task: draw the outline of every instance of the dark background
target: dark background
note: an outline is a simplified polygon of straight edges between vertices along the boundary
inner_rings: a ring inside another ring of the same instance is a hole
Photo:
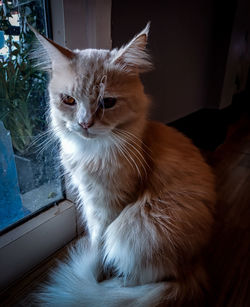
[[[152,98],[151,118],[159,120],[174,125],[194,140],[199,147],[213,148],[224,139],[230,115],[227,113],[235,113],[235,108],[242,109],[242,101],[234,98],[235,94],[246,92],[247,74],[249,69],[250,1],[246,0],[220,1],[203,0],[175,1],[168,0],[160,1],[138,1],[130,0],[124,1],[112,0],[112,20],[111,25],[112,47],[119,47],[127,42],[143,29],[148,21],[151,21],[151,26],[148,45],[155,67],[153,71],[142,76],[146,91]],[[232,108],[232,101],[234,101],[234,110],[226,111]]]

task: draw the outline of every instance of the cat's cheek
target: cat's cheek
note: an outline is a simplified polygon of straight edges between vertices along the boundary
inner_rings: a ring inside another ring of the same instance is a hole
[[[76,132],[81,133],[82,129],[79,127],[78,126],[78,125],[73,123],[70,121],[66,121],[65,124],[66,129],[67,129],[71,132]]]

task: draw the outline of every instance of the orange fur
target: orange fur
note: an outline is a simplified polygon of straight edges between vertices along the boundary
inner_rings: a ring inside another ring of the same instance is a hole
[[[51,58],[53,72],[49,87],[50,97],[50,115],[51,125],[60,141],[61,149],[61,161],[79,195],[79,208],[86,220],[90,244],[79,247],[71,253],[71,261],[64,265],[53,275],[54,282],[46,287],[40,298],[45,304],[52,305],[97,307],[102,306],[156,306],[160,304],[171,306],[184,306],[187,302],[194,306],[199,303],[203,288],[207,286],[206,275],[201,263],[201,255],[210,235],[213,219],[212,215],[215,198],[213,174],[198,150],[189,139],[174,129],[159,123],[147,120],[149,102],[138,74],[152,67],[145,49],[149,25],[127,45],[119,50],[101,50],[65,51],[41,37],[39,39],[45,45]],[[113,106],[104,110],[99,104],[101,98],[114,97],[118,102]],[[71,106],[65,105],[60,98],[62,94],[72,97],[75,103]],[[90,121],[94,124],[84,130],[82,124]],[[98,292],[103,293],[99,299]],[[116,278],[110,279],[110,274]]]

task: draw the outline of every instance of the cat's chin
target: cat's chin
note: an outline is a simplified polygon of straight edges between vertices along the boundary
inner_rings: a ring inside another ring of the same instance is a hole
[[[82,132],[78,132],[76,133],[82,137],[82,138],[87,139],[92,139],[97,137],[97,135],[84,130],[80,131]]]

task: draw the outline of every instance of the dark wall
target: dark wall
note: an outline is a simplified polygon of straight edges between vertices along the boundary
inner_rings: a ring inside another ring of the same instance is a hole
[[[151,117],[165,122],[169,122],[206,107],[216,107],[219,102],[220,91],[222,84],[226,62],[226,58],[233,20],[235,5],[229,1],[193,0],[187,1],[183,0],[177,1],[163,0],[148,1],[130,0],[123,1],[117,0],[112,0],[112,44],[114,48],[125,43],[143,28],[147,22],[151,20],[151,28],[149,40],[149,46],[155,66],[155,70],[143,76],[146,92],[152,96],[153,101]],[[216,91],[211,92],[215,87]]]

